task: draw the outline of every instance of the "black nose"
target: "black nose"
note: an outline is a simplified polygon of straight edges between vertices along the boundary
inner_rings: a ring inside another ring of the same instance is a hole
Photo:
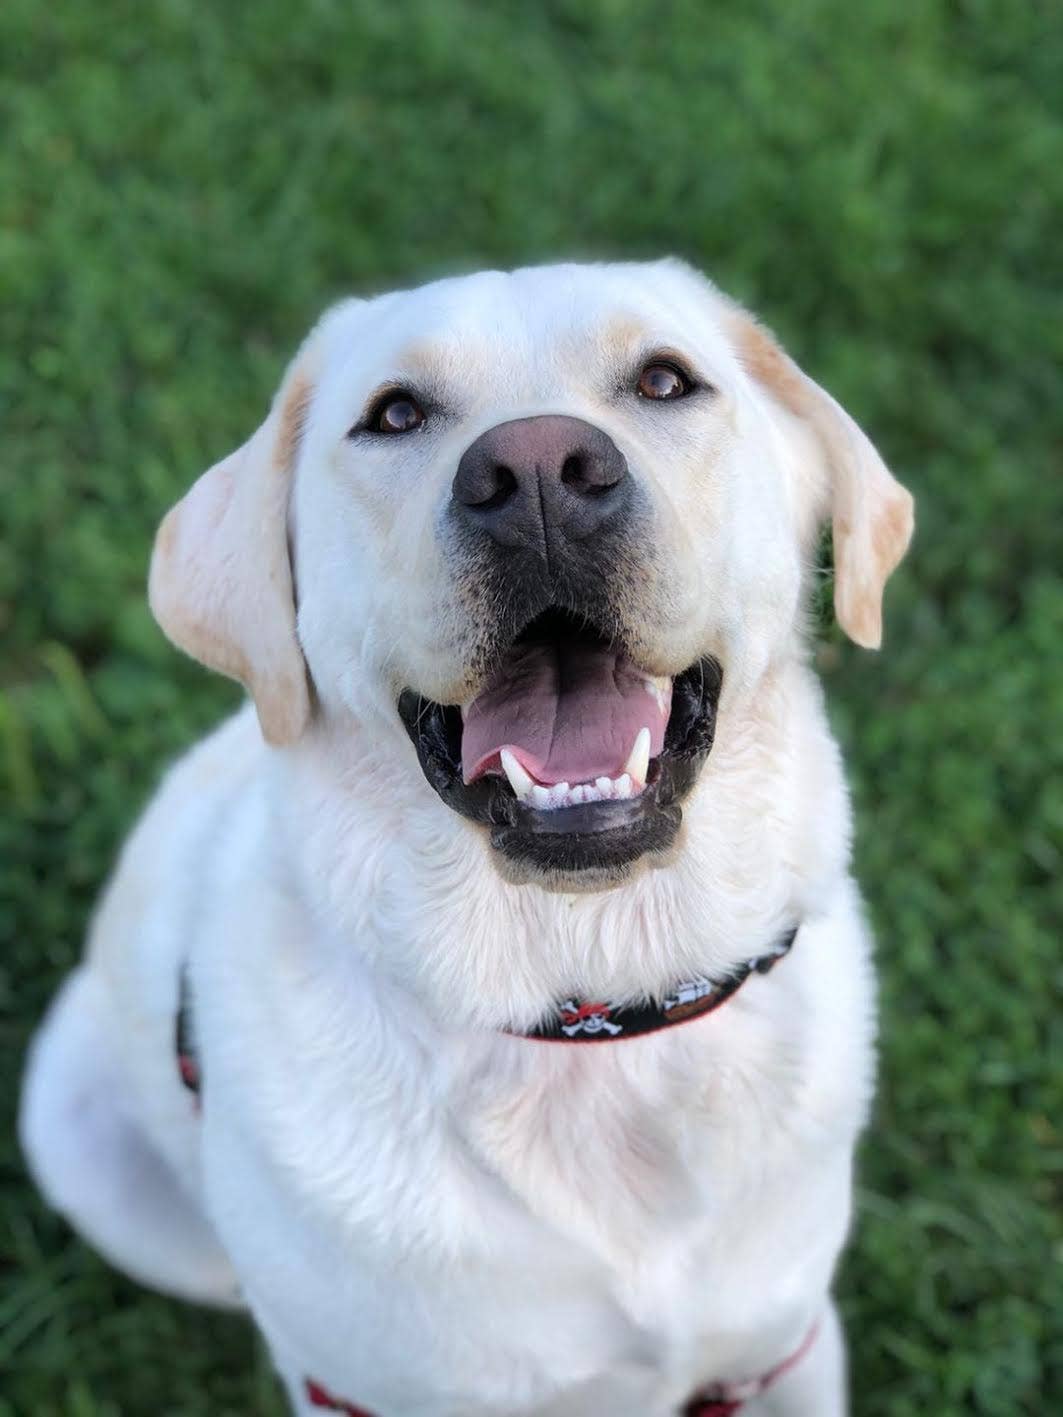
[[[513,420],[490,429],[472,443],[460,459],[452,490],[455,511],[466,525],[478,528],[502,546],[538,550],[548,560],[568,542],[584,542],[625,516],[631,501],[632,484],[625,458],[605,432],[577,418],[551,415]]]

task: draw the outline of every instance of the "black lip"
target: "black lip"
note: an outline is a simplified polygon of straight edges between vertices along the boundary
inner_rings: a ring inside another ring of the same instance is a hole
[[[461,710],[434,702],[407,688],[400,696],[397,709],[415,748],[427,781],[447,805],[460,814],[489,828],[491,845],[512,861],[543,871],[568,874],[590,871],[617,872],[648,852],[663,852],[673,843],[682,820],[681,801],[693,784],[712,746],[723,670],[715,659],[706,656],[674,679],[671,711],[662,753],[653,761],[648,785],[637,798],[591,803],[548,811],[536,810],[519,801],[503,778],[491,775],[465,785],[461,772]]]

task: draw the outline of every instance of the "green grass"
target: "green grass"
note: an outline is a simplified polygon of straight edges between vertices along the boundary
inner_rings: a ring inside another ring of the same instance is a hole
[[[919,500],[919,539],[890,591],[886,653],[867,657],[826,629],[818,652],[858,803],[857,864],[878,930],[883,1012],[881,1099],[861,1156],[858,1229],[839,1281],[851,1339],[857,1417],[1041,1414],[1063,1409],[1059,1210],[1063,804],[1063,477],[1063,35],[1055,6],[982,0],[781,0],[773,4],[429,0],[395,5],[318,0],[222,7],[183,0],[111,0],[103,5],[6,0],[0,8],[0,639],[0,1078],[0,1417],[280,1413],[265,1359],[246,1326],[153,1298],[113,1275],[36,1202],[8,1134],[23,1046],[53,987],[77,956],[88,911],[119,842],[166,760],[235,701],[234,692],[169,651],[145,610],[143,574],[153,524],[192,475],[252,429],[298,336],[331,297],[463,268],[573,254],[684,254],[753,305],[866,426]]]

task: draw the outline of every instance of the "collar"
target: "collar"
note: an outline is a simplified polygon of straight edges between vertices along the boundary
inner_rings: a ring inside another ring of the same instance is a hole
[[[735,1417],[749,1401],[765,1393],[792,1370],[806,1356],[818,1337],[819,1324],[815,1321],[799,1347],[766,1373],[757,1378],[743,1382],[714,1384],[702,1389],[691,1398],[682,1409],[682,1417]],[[340,1412],[348,1417],[373,1417],[367,1410],[336,1396],[321,1384],[311,1379],[305,1379],[304,1392],[312,1407]]]
[[[731,1417],[740,1412],[746,1403],[765,1393],[783,1378],[806,1357],[818,1337],[820,1325],[818,1319],[812,1325],[799,1347],[767,1372],[757,1378],[742,1382],[713,1384],[697,1393],[683,1408],[683,1417]]]
[[[626,1004],[568,999],[555,1005],[541,1021],[527,1031],[505,1030],[512,1036],[539,1042],[586,1043],[618,1041],[676,1026],[715,1011],[734,996],[752,974],[767,974],[793,947],[798,931],[795,927],[763,953],[738,965],[719,981],[700,976],[677,983],[661,1003]],[[175,1051],[180,1080],[197,1099],[201,1088],[201,1071],[194,1039],[190,993],[186,968],[181,970],[178,983],[179,994],[175,1028]]]
[[[667,997],[658,1003],[626,1004],[570,998],[558,1003],[534,1026],[526,1031],[508,1030],[513,1036],[541,1042],[592,1043],[615,1041],[654,1032],[693,1020],[717,1009],[733,997],[752,974],[767,974],[792,948],[798,932],[795,927],[763,953],[740,964],[720,980],[699,976],[676,983]]]

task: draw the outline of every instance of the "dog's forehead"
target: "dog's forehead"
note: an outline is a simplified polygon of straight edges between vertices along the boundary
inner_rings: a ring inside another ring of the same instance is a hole
[[[510,364],[585,358],[589,350],[606,357],[657,343],[687,340],[723,352],[726,342],[719,316],[719,295],[709,283],[677,261],[640,264],[572,264],[524,268],[509,272],[490,271],[445,279],[411,290],[391,293],[339,308],[329,334],[330,355],[348,371],[388,366],[410,372],[443,373],[479,361]]]

